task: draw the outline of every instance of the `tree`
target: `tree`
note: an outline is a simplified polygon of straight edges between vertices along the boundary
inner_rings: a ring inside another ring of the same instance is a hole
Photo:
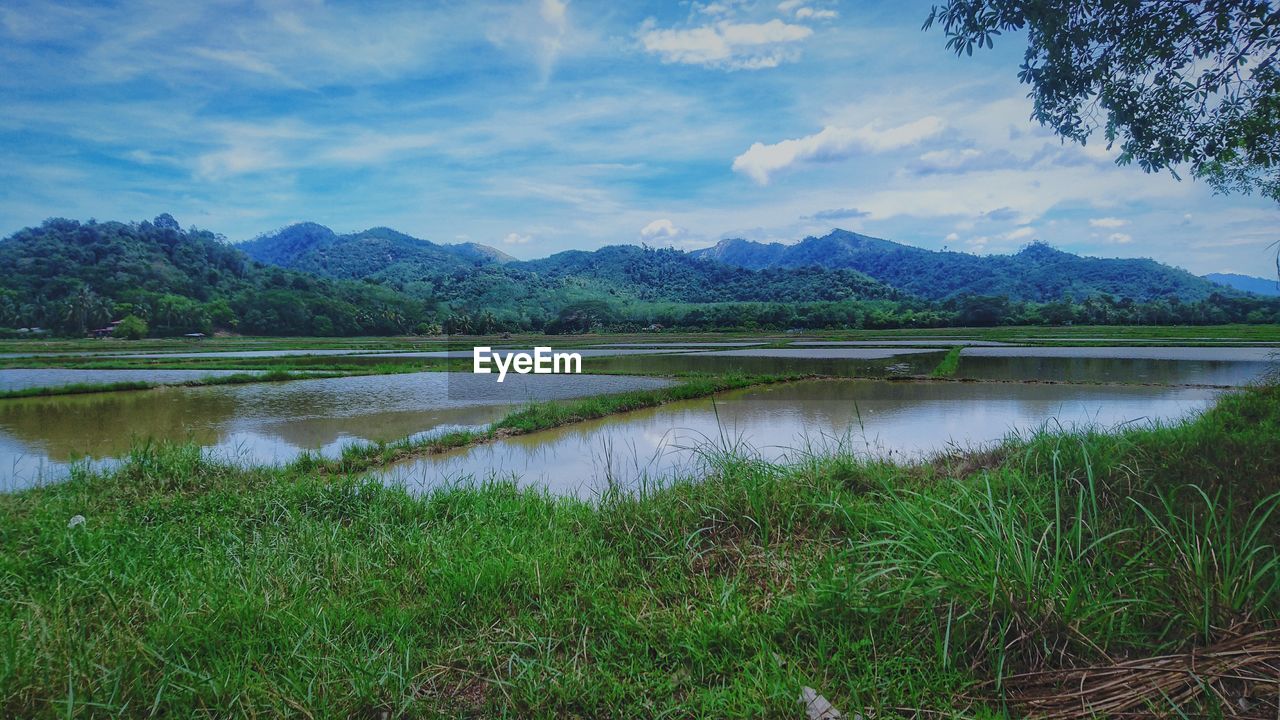
[[[63,318],[67,327],[76,334],[84,334],[90,325],[95,325],[109,318],[111,310],[111,303],[98,295],[87,285],[80,285],[64,302]]]
[[[112,336],[130,340],[139,340],[145,338],[148,333],[148,327],[146,322],[141,318],[135,315],[128,315],[121,320],[115,327],[112,332]]]
[[[1167,169],[1177,177],[1177,167],[1189,164],[1192,174],[1209,182],[1218,192],[1260,192],[1280,203],[1280,10],[1269,0],[949,0],[933,8],[923,27],[939,24],[948,37],[947,47],[961,54],[993,45],[993,36],[1012,31],[1026,31],[1028,44],[1018,78],[1032,88],[1033,118],[1056,131],[1062,137],[1082,144],[1100,129],[1109,145],[1119,143],[1121,165],[1136,161],[1147,173]]]

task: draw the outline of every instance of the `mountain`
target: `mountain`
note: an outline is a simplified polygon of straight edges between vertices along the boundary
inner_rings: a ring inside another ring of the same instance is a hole
[[[45,327],[69,334],[80,334],[128,313],[143,317],[157,334],[167,335],[228,329],[264,335],[318,335],[391,334],[408,332],[427,317],[422,303],[396,291],[362,283],[337,281],[259,264],[211,232],[184,229],[168,214],[140,223],[102,223],[52,219],[0,241],[0,327]],[[324,237],[315,225],[300,232],[294,244],[279,249],[282,254],[296,252],[297,246]]]
[[[304,222],[241,244],[240,248],[259,261],[331,278],[366,280],[460,310],[506,310],[510,314],[524,314],[530,306],[548,314],[587,295],[624,302],[642,301],[692,303],[737,302],[790,302],[886,299],[902,294],[854,270],[811,268],[779,268],[758,272],[722,264],[702,262],[683,252],[630,245],[607,246],[594,251],[568,251],[534,261],[517,261],[494,249],[479,244],[437,245],[384,227],[347,235],[337,235],[324,226]]]
[[[544,280],[582,283],[614,295],[620,294],[640,300],[695,303],[734,302],[799,302],[880,299],[902,297],[901,293],[859,272],[843,269],[829,270],[821,268],[775,268],[759,271],[718,263],[704,262],[687,253],[671,249],[644,248],[632,245],[605,246],[595,251],[565,251],[543,259],[509,264],[508,268],[529,273]]]
[[[42,327],[73,337],[129,314],[143,318],[155,336],[224,330],[266,335],[384,335],[441,330],[459,334],[485,334],[504,331],[584,332],[604,329],[633,331],[653,325],[691,330],[821,328],[871,328],[1080,323],[1103,324],[1203,324],[1280,322],[1280,300],[1232,290],[1148,260],[1125,261],[1082,258],[1037,243],[1014,255],[981,257],[956,253],[936,253],[842,231],[790,245],[727,241],[699,254],[627,245],[563,252],[539,260],[517,261],[481,244],[439,245],[382,227],[342,236],[314,223],[302,223],[237,246],[206,230],[184,229],[169,215],[128,223],[53,219],[0,240],[0,334],[13,335],[7,328]],[[1169,296],[1191,299],[1167,303]]]
[[[818,267],[853,269],[902,291],[936,301],[972,295],[1007,296],[1011,299],[1044,302],[1066,299],[1081,300],[1099,294],[1144,301],[1173,297],[1192,302],[1223,291],[1221,287],[1182,270],[1147,259],[1107,259],[1077,256],[1038,242],[1013,255],[973,255],[965,253],[932,251],[836,229],[824,237],[810,237],[792,245],[758,243],[741,239],[723,240],[716,246],[691,253],[696,258],[751,269]]]
[[[1269,297],[1280,297],[1280,282],[1275,278],[1263,278],[1238,274],[1226,273],[1216,273],[1203,276],[1205,280],[1241,291]]]
[[[314,223],[299,223],[239,244],[238,248],[259,262],[341,279],[356,279],[380,274],[389,275],[404,274],[411,276],[470,267],[479,264],[503,264],[514,259],[496,249],[475,243],[452,245],[432,243],[385,227],[376,227],[361,232],[341,235],[322,225]]]

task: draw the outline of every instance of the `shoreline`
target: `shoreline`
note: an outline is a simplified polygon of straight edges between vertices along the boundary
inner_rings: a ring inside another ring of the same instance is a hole
[[[1120,702],[1136,708],[1161,700],[1135,687],[1117,696],[1089,680],[1127,672],[1115,657],[1165,667],[1172,683],[1186,679],[1182,657],[1253,641],[1265,660],[1280,620],[1280,561],[1270,540],[1280,529],[1280,387],[1261,386],[1228,391],[1204,413],[1178,423],[1110,432],[1044,432],[998,448],[905,464],[841,454],[814,456],[784,467],[733,456],[718,458],[705,474],[645,492],[607,494],[594,503],[496,482],[411,495],[358,472],[227,466],[205,459],[194,446],[157,445],[135,452],[114,470],[0,497],[0,648],[7,658],[0,707],[13,716],[46,717],[73,707],[114,713],[145,709],[178,716],[217,706],[240,714],[342,716],[389,710],[394,714],[638,715],[687,710],[722,716],[791,713],[800,687],[813,687],[845,713],[880,714],[894,707],[949,714],[1025,712],[1063,702]],[[1191,689],[1177,708],[1193,714],[1215,707],[1216,696],[1273,709],[1278,696],[1266,684]],[[1233,565],[1186,565],[1205,542]],[[566,409],[523,416],[528,426],[576,414]],[[1265,668],[1245,663],[1232,672],[1251,678]],[[34,631],[46,642],[16,644]]]

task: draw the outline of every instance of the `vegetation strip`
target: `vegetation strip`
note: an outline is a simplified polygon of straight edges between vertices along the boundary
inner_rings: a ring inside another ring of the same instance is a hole
[[[142,445],[114,471],[79,472],[67,482],[0,497],[0,716],[42,718],[89,714],[191,716],[213,709],[239,716],[795,716],[799,689],[810,686],[850,716],[885,717],[910,707],[944,715],[998,716],[1065,707],[1188,715],[1275,715],[1274,632],[1280,625],[1280,563],[1275,550],[1280,483],[1280,388],[1256,387],[1225,395],[1215,407],[1186,423],[1118,432],[1045,432],[980,453],[954,453],[918,465],[872,460],[836,446],[781,467],[708,447],[705,472],[656,490],[608,493],[591,503],[497,483],[436,489],[418,498],[363,476],[220,464],[192,445]],[[590,412],[566,408],[518,414],[509,427],[529,427]],[[1231,664],[1229,673],[1204,660],[1246,646],[1259,662]]]
[[[951,348],[939,363],[930,376],[936,378],[951,378],[955,376],[958,370],[961,356],[963,350],[963,346],[956,346]]]
[[[524,434],[638,409],[654,407],[671,402],[709,396],[724,391],[815,377],[810,375],[728,375],[716,376],[693,376],[674,386],[653,390],[638,390],[565,401],[533,402],[481,430],[461,430],[419,438],[407,438],[393,442],[348,445],[339,458],[331,459],[308,453],[296,460],[291,466],[301,471],[334,474],[358,473],[418,456],[429,455],[491,441],[498,438]]]
[[[24,388],[0,391],[0,399],[11,399],[153,389],[160,387],[190,387],[287,381],[291,380],[339,377],[341,373],[310,372],[300,373],[285,371],[269,371],[261,373],[246,373],[222,376],[213,376],[177,382],[126,381],[111,383],[80,383],[61,385]]]

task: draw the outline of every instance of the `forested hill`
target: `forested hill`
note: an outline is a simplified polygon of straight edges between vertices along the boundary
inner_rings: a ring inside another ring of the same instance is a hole
[[[183,228],[169,215],[135,223],[51,220],[0,241],[0,334],[20,333],[19,328],[42,328],[73,337],[131,315],[129,326],[160,336],[223,330],[262,335],[376,335],[439,332],[482,334],[504,331],[584,332],[594,330],[636,330],[655,325],[700,330],[739,328],[874,328],[1004,324],[1277,322],[1280,318],[1280,301],[1236,292],[1150,261],[1110,261],[1082,258],[1035,244],[1015,256],[978,257],[956,253],[934,253],[848,233],[789,246],[728,242],[702,254],[626,245],[567,252],[523,263],[480,245],[437,245],[383,227],[343,236],[316,224],[300,224],[236,247],[209,231]]]
[[[897,289],[928,299],[939,300],[973,295],[1002,296],[1015,300],[1046,302],[1064,299],[1079,300],[1102,294],[1141,301],[1175,298],[1185,301],[1203,300],[1214,293],[1232,294],[1230,290],[1182,270],[1147,259],[1107,259],[1077,256],[1036,242],[1014,255],[977,255],[927,250],[837,229],[822,238],[811,237],[792,245],[758,243],[739,239],[721,241],[717,246],[693,252],[694,257],[750,269],[818,267],[854,269]]]
[[[424,304],[403,294],[363,283],[341,282],[256,263],[212,232],[182,229],[170,215],[162,215],[147,223],[101,223],[54,219],[0,241],[0,327],[41,327],[65,334],[80,334],[128,314],[145,319],[154,335],[171,335],[231,328],[247,333],[273,335],[392,334],[409,332],[428,318]]]
[[[684,252],[627,245],[608,246],[594,251],[566,251],[543,259],[520,262],[484,245],[439,245],[383,227],[340,236],[323,226],[305,222],[239,245],[248,255],[262,261],[331,278],[367,280],[420,297],[430,298],[464,310],[517,311],[515,304],[529,305],[554,316],[563,305],[582,299],[692,303],[737,302],[791,302],[884,299],[903,295],[857,271],[814,268],[774,269],[759,272],[698,260]]]
[[[791,302],[883,299],[899,297],[903,294],[856,271],[815,268],[790,268],[755,271],[723,264],[702,262],[687,253],[671,249],[644,248],[632,245],[616,245],[593,251],[566,251],[543,259],[509,264],[507,269],[528,273],[540,279],[578,283],[612,294],[622,293],[640,300],[660,300],[691,303],[738,302]]]
[[[1280,297],[1280,282],[1276,277],[1266,278],[1230,273],[1216,273],[1203,276],[1207,280],[1220,285],[1263,296],[1274,297]]]
[[[185,230],[168,214],[154,220],[134,223],[51,220],[0,241],[0,328],[38,327],[76,336],[130,314],[146,320],[151,334],[167,335],[224,330],[267,335],[309,335],[394,334],[437,330],[485,332],[501,329],[581,328],[622,323],[644,326],[660,318],[632,313],[637,303],[660,304],[858,302],[899,298],[901,294],[853,270],[785,269],[758,272],[700,261],[680,252],[619,245],[590,253],[571,252],[524,264],[481,244],[439,245],[382,227],[344,236],[309,222],[235,246],[209,231]],[[736,321],[732,312],[714,323]]]
[[[378,275],[405,275],[411,277],[492,263],[501,264],[513,259],[495,248],[473,243],[443,245],[413,237],[385,227],[378,227],[355,233],[339,235],[327,227],[314,223],[299,223],[240,244],[238,248],[254,259],[266,263],[335,278],[354,279]]]

